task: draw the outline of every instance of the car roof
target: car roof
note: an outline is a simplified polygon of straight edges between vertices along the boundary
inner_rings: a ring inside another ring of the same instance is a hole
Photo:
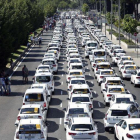
[[[73,85],[73,89],[80,89],[78,88],[83,89],[88,88],[90,87],[86,84],[75,84],[77,85]]]
[[[47,58],[47,57],[42,60],[43,61],[50,60],[55,61],[55,59],[51,57],[52,58]]]
[[[121,80],[121,78],[119,77],[106,77],[105,76],[106,80]]]
[[[82,69],[71,69],[73,70],[69,70],[69,72],[83,72]]]
[[[108,88],[124,88],[124,86],[120,85],[108,85]]]
[[[124,120],[128,123],[126,124],[140,124],[140,118],[125,118],[127,119],[122,119]]]
[[[41,104],[29,104],[25,105],[22,105],[21,109],[24,108],[40,108]]]
[[[33,93],[42,94],[43,91],[44,93],[44,89],[40,89],[36,88],[34,89],[30,88],[32,89],[27,89],[25,93]]]
[[[128,108],[131,104],[130,102],[130,104],[122,103],[116,103],[112,105],[109,109],[114,110],[118,110],[116,109],[123,110],[124,110]]]
[[[71,78],[70,81],[73,80],[85,80],[85,78]]]
[[[80,63],[70,63],[70,65],[82,65],[81,61]]]
[[[72,94],[71,98],[76,97],[89,97],[89,95],[87,94]]]
[[[97,65],[109,64],[111,63],[109,62],[99,62],[101,63],[97,63]]]
[[[69,104],[69,108],[87,108],[87,104],[77,103],[73,102],[75,103],[71,102]]]
[[[36,73],[35,76],[51,76],[53,74],[49,72],[45,72],[47,73]]]
[[[76,118],[73,118],[73,123],[76,124],[91,124],[91,120],[90,117],[80,117],[82,118],[78,117],[74,117]]]
[[[115,94],[115,96],[114,94],[115,98],[132,98],[133,100],[133,98],[132,94]]]
[[[20,121],[20,125],[23,124],[41,124],[41,119],[21,119]]]

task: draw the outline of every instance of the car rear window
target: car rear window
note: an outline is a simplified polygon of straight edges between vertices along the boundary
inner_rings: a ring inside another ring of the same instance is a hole
[[[136,66],[126,66],[125,69],[128,70],[135,70],[136,68]]]
[[[71,80],[71,84],[85,84],[85,80]]]
[[[109,65],[97,65],[97,68],[100,69],[111,69],[111,66]]]
[[[127,116],[128,114],[127,110],[112,110],[111,115],[112,116]]]
[[[79,65],[75,66],[72,66],[72,69],[82,69],[82,66],[77,66]]]
[[[82,93],[85,94],[89,93],[89,89],[74,89],[73,92],[78,94]]]
[[[49,67],[47,66],[43,66],[45,67],[39,67],[38,70],[43,69],[49,69]]]
[[[115,92],[125,92],[124,88],[109,88],[109,91],[110,93]]]
[[[72,102],[89,102],[89,97],[73,97],[72,100]]]
[[[22,124],[24,125],[20,125],[19,130],[19,134],[40,134],[41,132],[41,128],[40,124]]]
[[[112,75],[113,73],[113,71],[105,71],[101,72],[101,75]]]
[[[39,108],[22,108],[20,112],[20,114],[38,114],[39,112]]]
[[[130,98],[116,98],[116,103],[126,103],[130,102]]]
[[[99,59],[101,60],[95,60],[95,63],[105,62],[105,60],[103,59]]]
[[[71,72],[70,75],[82,75],[84,73],[80,72]]]
[[[97,46],[97,43],[88,43],[89,48],[90,47],[94,47]]]
[[[82,108],[72,108],[70,109],[69,110],[69,114],[83,114],[84,113],[84,109]]]
[[[36,76],[36,81],[40,83],[42,82],[42,83],[46,82],[50,82],[50,76]]]
[[[140,130],[140,124],[129,124],[129,130]]]
[[[121,81],[113,80],[115,81],[108,81],[107,84],[110,85],[120,85],[121,83]]]
[[[56,63],[53,61],[43,61],[42,64],[47,65],[52,65]]]
[[[28,102],[37,102],[44,101],[44,99],[43,94],[31,93],[33,94],[26,94],[25,97],[25,101]]]
[[[74,124],[73,126],[72,124],[71,130],[74,131],[88,131],[93,130],[93,128],[91,124]]]
[[[94,52],[94,55],[97,56],[105,56],[105,52],[99,51],[101,52]]]
[[[73,60],[70,60],[70,63],[79,63],[81,62],[77,59]]]

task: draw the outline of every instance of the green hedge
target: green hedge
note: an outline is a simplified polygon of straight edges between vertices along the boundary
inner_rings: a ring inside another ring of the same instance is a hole
[[[129,45],[137,45],[132,41],[127,39],[123,39],[120,41],[122,41]]]
[[[117,37],[119,37],[119,33],[118,33],[114,30],[112,30],[112,34]],[[120,37],[124,37],[124,35],[122,34],[120,34]],[[111,32],[111,29],[107,29],[107,31]]]

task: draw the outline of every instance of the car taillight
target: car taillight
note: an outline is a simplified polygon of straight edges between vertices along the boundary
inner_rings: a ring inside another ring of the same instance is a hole
[[[107,116],[108,114],[109,113],[105,114],[105,120],[107,120]]]
[[[123,72],[126,73],[126,71]]]
[[[91,135],[95,135],[97,133],[95,132],[92,132],[87,134]]]
[[[133,138],[133,136],[127,133],[126,136],[129,138]]]
[[[18,115],[17,120],[21,120],[20,115],[19,117]]]
[[[68,77],[68,80],[70,80],[70,77]]]
[[[69,86],[69,88],[70,90],[72,86]]]
[[[44,136],[43,132],[41,132],[41,136],[39,137],[44,138]]]
[[[136,77],[136,79],[140,79],[140,77]]]
[[[107,84],[105,84],[105,88],[107,88]]]
[[[17,132],[16,135],[16,139],[19,139],[19,132]]]
[[[22,104],[25,105],[25,103]]]
[[[37,117],[40,119],[42,119],[42,117],[40,116]]]
[[[43,106],[46,107],[46,103],[44,102]]]
[[[71,91],[71,96],[73,94]]]
[[[76,133],[74,133],[68,132],[69,135],[76,135]]]
[[[100,76],[100,78],[105,78],[102,76]]]
[[[99,68],[96,68],[96,72],[98,69]]]
[[[95,65],[97,64],[93,64],[93,68]]]
[[[56,67],[56,65],[53,65],[53,67]]]
[[[107,97],[111,97],[112,95],[111,94],[107,94]]]
[[[130,118],[130,114],[128,114],[128,118]]]
[[[89,104],[89,108],[92,108],[92,104]]]

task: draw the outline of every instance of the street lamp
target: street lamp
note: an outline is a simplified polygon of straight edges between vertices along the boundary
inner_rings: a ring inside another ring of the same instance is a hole
[[[119,12],[119,46],[120,44],[120,0],[119,1],[119,8],[118,6]]]
[[[102,31],[102,24],[101,11],[101,0],[100,1],[100,15],[101,27],[101,33]]]
[[[112,39],[112,13],[113,15],[112,8],[112,0],[111,1],[111,41]]]
[[[104,1],[105,3],[105,36],[106,34],[106,0]]]

